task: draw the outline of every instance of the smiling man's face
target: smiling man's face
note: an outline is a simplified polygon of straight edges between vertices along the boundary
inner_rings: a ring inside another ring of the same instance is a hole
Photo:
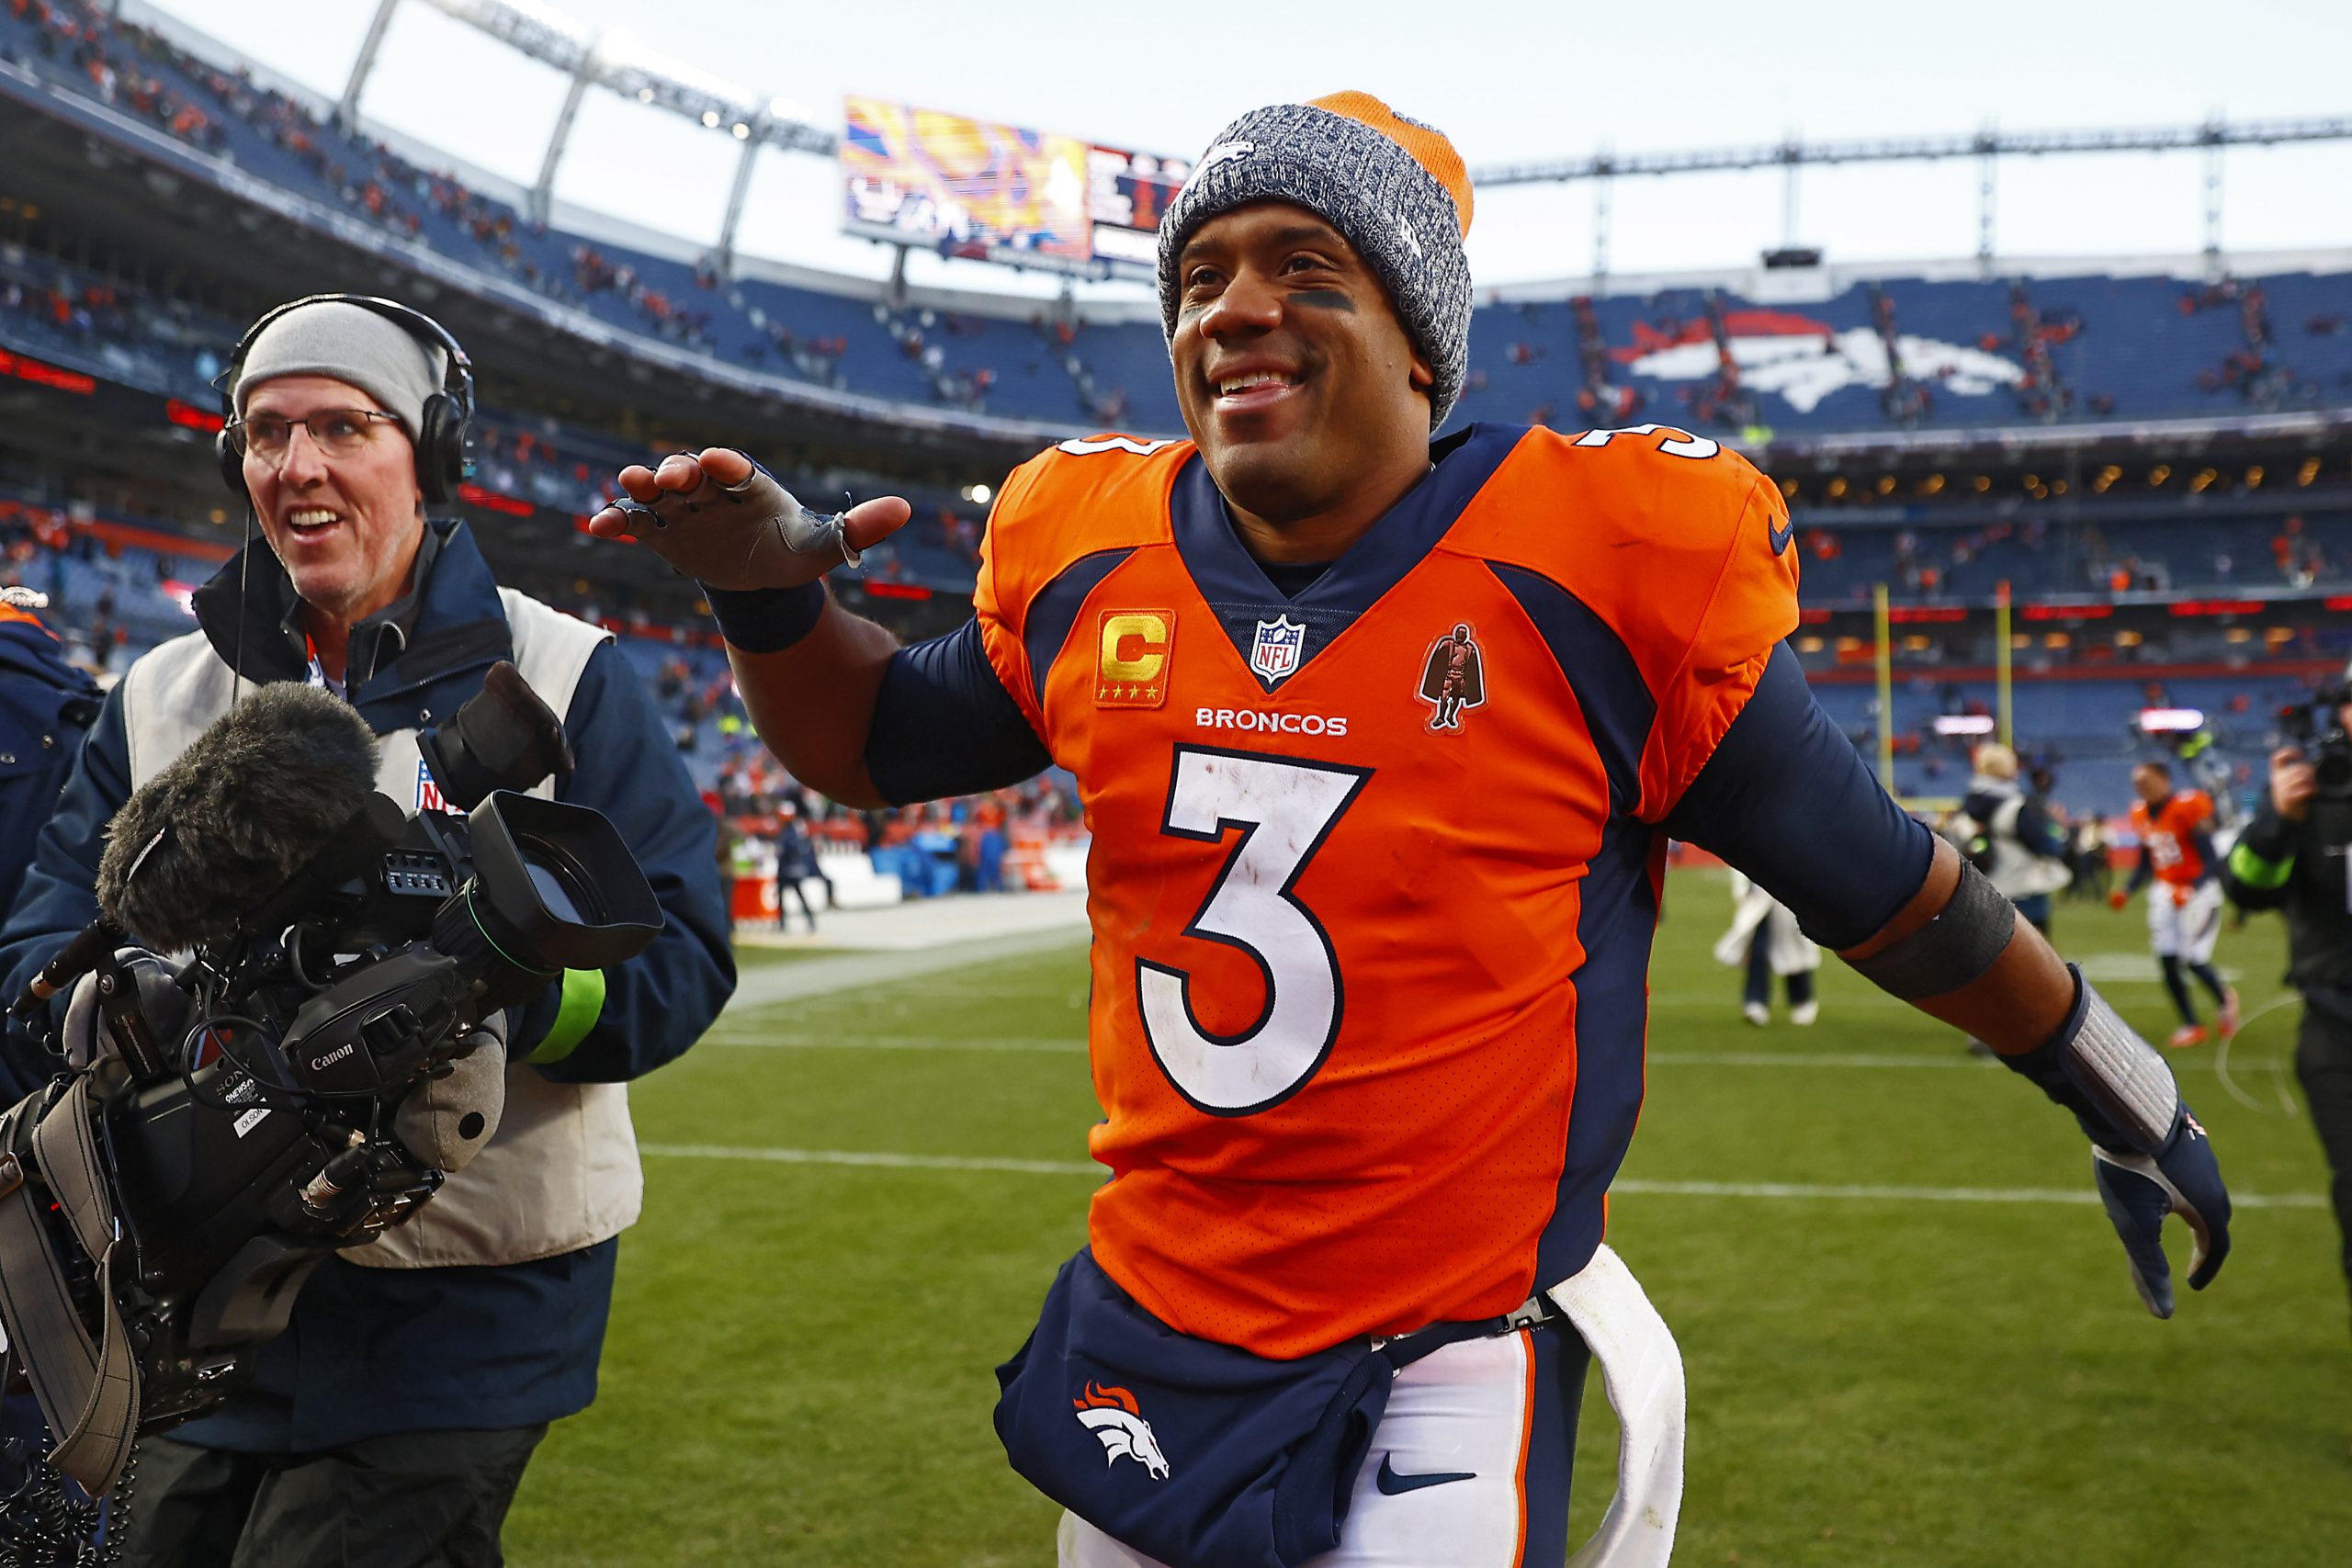
[[[1332,512],[1360,490],[1392,484],[1397,471],[1426,468],[1430,431],[1430,364],[1413,346],[1375,273],[1332,226],[1305,208],[1265,200],[1220,214],[1190,236],[1177,260],[1178,321],[1170,344],[1177,392],[1186,423],[1221,491],[1233,504],[1278,527]]]
[[[415,478],[413,445],[404,430],[391,419],[367,420],[367,435],[357,450],[344,456],[325,455],[300,422],[314,414],[335,410],[381,411],[377,400],[349,383],[321,375],[280,377],[259,384],[246,396],[243,419],[280,418],[293,423],[286,452],[275,464],[248,450],[243,471],[263,533],[305,602],[349,626],[390,604],[403,593],[424,527],[422,500]]]

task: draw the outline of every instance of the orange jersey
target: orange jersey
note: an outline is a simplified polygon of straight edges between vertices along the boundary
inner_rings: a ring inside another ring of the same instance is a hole
[[[991,666],[1078,787],[1091,829],[1091,1074],[1105,1116],[1090,1146],[1113,1173],[1089,1215],[1094,1256],[1125,1290],[1175,1328],[1277,1358],[1302,1356],[1356,1336],[1504,1313],[1589,1259],[1642,1099],[1648,964],[1667,839],[1658,827],[1750,695],[1769,654],[1796,624],[1796,561],[1779,491],[1736,456],[1668,428],[1584,434],[1478,426],[1442,445],[1440,465],[1315,583],[1286,599],[1244,549],[1193,446],[1112,437],[1066,443],[1014,472],[991,517],[975,603]]]
[[[2152,814],[2145,801],[2135,801],[2130,811],[2130,823],[2148,852],[2149,863],[2155,878],[2177,889],[2189,889],[2217,874],[2209,858],[2211,825],[2214,817],[2214,805],[2205,791],[2191,789],[2174,793]]]

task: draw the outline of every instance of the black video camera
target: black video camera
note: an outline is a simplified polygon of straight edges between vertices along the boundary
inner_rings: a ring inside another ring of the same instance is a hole
[[[2278,716],[2282,739],[2300,750],[2314,770],[2318,796],[2330,801],[2352,800],[2352,736],[2348,736],[2341,718],[2345,705],[2352,703],[2352,683],[2340,682],[2317,690],[2307,703],[2283,707]]]
[[[99,1052],[0,1117],[0,1298],[12,1359],[27,1371],[59,1447],[54,1465],[96,1495],[113,1483],[130,1440],[214,1409],[243,1383],[249,1349],[284,1330],[300,1288],[333,1250],[367,1243],[413,1215],[493,1127],[503,1095],[503,1010],[526,1002],[567,969],[602,969],[640,953],[663,922],[650,885],[614,827],[594,809],[518,793],[571,761],[559,722],[504,664],[448,726],[420,737],[424,761],[453,807],[408,813],[375,789],[374,738],[337,699],[293,683],[267,686],[214,726],[117,814],[110,837],[144,841],[112,890],[101,864],[102,919],[71,943],[17,1003],[19,1014],[45,1026],[51,998],[88,971],[98,1013]],[[261,899],[206,917],[187,890],[254,880],[254,868],[183,825],[251,817],[258,784],[222,790],[217,778],[251,756],[305,726],[356,726],[359,761],[338,782],[358,804]],[[136,974],[114,951],[126,930],[152,942],[194,950],[167,982]],[[93,1438],[94,1389],[128,1379],[128,1409]],[[455,1084],[458,1098],[421,1115],[435,1086]]]

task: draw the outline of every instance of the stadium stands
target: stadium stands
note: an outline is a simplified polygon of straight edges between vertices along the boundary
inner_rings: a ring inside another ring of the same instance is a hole
[[[2162,276],[1942,280],[1897,276],[1849,282],[1817,303],[1772,306],[1722,288],[1673,288],[1639,295],[1489,298],[1474,315],[1470,385],[1454,419],[1588,425],[1652,419],[1774,433],[2180,417],[2339,403],[2352,394],[2352,275],[2300,273],[2193,283]],[[118,108],[236,168],[637,334],[808,383],[912,403],[1171,434],[1181,429],[1155,310],[1095,320],[1075,315],[1029,337],[1019,321],[891,302],[860,283],[832,292],[752,277],[724,279],[707,266],[537,224],[513,206],[335,125],[323,110],[196,58],[154,34],[67,0],[19,0],[0,13],[0,53],[48,81]]]
[[[1960,750],[1931,734],[1936,714],[1990,701],[1991,602],[2003,583],[2020,610],[2018,730],[2100,809],[2121,804],[2130,719],[2153,675],[2174,701],[2208,708],[2239,753],[2259,749],[2270,710],[2346,651],[2334,621],[2352,600],[2352,501],[2337,454],[2216,460],[2155,452],[2127,475],[2101,455],[2033,471],[1996,452],[1971,491],[1939,472],[1783,467],[1804,558],[1803,656],[1838,720],[1861,736],[1876,724],[1858,658],[1873,586],[1888,584],[1899,626],[1898,784],[1933,793],[1952,784]],[[2156,270],[1984,277],[1959,268],[1695,284],[1587,295],[1529,285],[1483,298],[1472,319],[1470,382],[1455,420],[1580,425],[1663,421],[1717,432],[1752,450],[1799,436],[2080,426],[2087,434],[2352,404],[2352,268],[2186,277]],[[1180,430],[1157,310],[910,296],[865,281],[740,267],[535,222],[514,204],[336,123],[326,108],[75,0],[13,0],[0,8],[0,96],[18,112],[66,113],[30,84],[65,92],[94,126],[130,122],[233,194],[265,184],[271,223],[326,211],[397,270],[424,252],[494,308],[538,298],[612,334],[596,343],[708,378],[732,369],[882,400],[865,409],[1035,420],[1031,428]],[[20,379],[84,378],[164,398],[178,435],[209,435],[219,373],[240,326],[217,302],[235,292],[161,280],[170,270],[125,266],[0,201],[0,225],[28,242],[0,245],[0,344]],[[101,655],[185,626],[176,600],[232,536],[181,513],[197,539],[172,543],[170,506],[134,484],[95,495],[66,469],[23,464],[0,473],[0,534],[55,594],[74,635]],[[558,536],[609,496],[617,467],[655,457],[634,409],[561,399],[563,418],[530,405],[549,389],[499,384],[480,423],[470,507],[549,522]],[[616,625],[673,713],[682,750],[712,789],[751,752],[715,652],[668,632],[690,587],[657,578],[592,584],[537,533],[516,536],[534,585]],[[915,501],[916,521],[871,557],[865,593],[959,604],[973,583],[982,510],[944,473],[993,480],[1003,455],[924,459],[911,476],[837,469],[820,447],[786,481],[812,502],[887,487]]]

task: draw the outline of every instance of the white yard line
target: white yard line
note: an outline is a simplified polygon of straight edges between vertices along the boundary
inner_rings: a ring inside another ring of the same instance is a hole
[[[1087,1048],[1082,1038],[943,1039],[911,1035],[841,1037],[784,1032],[768,1033],[748,1026],[718,1028],[702,1039],[701,1046],[746,1049],[1041,1054],[1057,1055],[1083,1055]],[[1713,1066],[1832,1069],[1991,1069],[1998,1065],[1957,1049],[1948,1053],[1888,1053],[1681,1051],[1669,1048],[1649,1051],[1645,1062],[1651,1066]],[[2283,1072],[2289,1064],[2283,1059],[2233,1064],[2238,1072]],[[2214,1057],[2174,1057],[2175,1071],[2212,1071]]]
[[[2099,1203],[2092,1190],[1942,1188],[1899,1186],[1680,1181],[1621,1179],[1611,1185],[1615,1194],[1808,1201],[2057,1204],[2074,1206]],[[650,1157],[845,1167],[1106,1177],[1103,1167],[1089,1162],[700,1145],[645,1144],[639,1151]],[[2319,1194],[2233,1194],[2234,1208],[2320,1209],[2328,1201]]]
[[[1087,1048],[1083,1039],[975,1038],[951,1040],[919,1036],[824,1036],[780,1032],[772,1034],[740,1029],[720,1029],[702,1037],[701,1046],[767,1049],[818,1049],[900,1051],[959,1051],[1083,1055]]]

